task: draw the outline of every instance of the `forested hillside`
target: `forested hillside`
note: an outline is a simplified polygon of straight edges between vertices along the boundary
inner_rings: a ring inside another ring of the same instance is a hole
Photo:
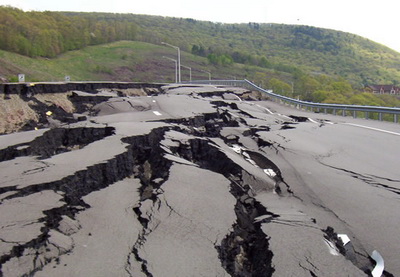
[[[246,24],[226,24],[200,21],[188,19],[126,14],[47,12],[26,12],[10,7],[0,7],[0,49],[14,52],[32,57],[53,57],[70,50],[80,49],[87,46],[122,40],[136,40],[158,44],[162,41],[178,44],[183,50],[202,56],[208,57],[210,62],[217,65],[228,65],[235,62],[263,67],[291,73],[299,69],[307,72],[343,77],[357,86],[374,83],[400,83],[400,53],[356,35],[307,26],[250,23]]]
[[[225,24],[178,18],[127,14],[60,12],[25,12],[16,8],[0,6],[0,49],[5,50],[0,53],[0,74],[10,79],[9,75],[28,71],[34,80],[55,80],[69,74],[76,80],[125,80],[148,81],[173,81],[173,65],[162,59],[164,55],[177,53],[172,49],[161,46],[161,41],[177,45],[181,48],[186,66],[195,66],[194,78],[208,78],[200,71],[206,69],[213,72],[213,78],[246,78],[282,94],[310,101],[320,102],[399,106],[399,101],[392,97],[377,97],[363,92],[363,85],[376,83],[391,84],[400,84],[400,53],[353,34],[306,26],[250,23],[246,24]],[[9,55],[10,51],[24,56]],[[97,48],[87,48],[98,44]]]
[[[149,42],[156,43],[163,41],[175,42],[188,51],[192,51],[201,55],[224,55],[236,62],[250,64],[292,73],[299,69],[316,74],[324,74],[343,77],[351,81],[354,85],[359,86],[369,83],[400,83],[400,53],[378,44],[353,34],[307,26],[250,23],[246,24],[225,24],[197,21],[190,19],[182,19],[135,15],[134,20],[138,25],[142,26],[139,30],[138,39]]]
[[[81,49],[89,45],[96,45],[121,40],[134,40],[137,33],[137,25],[127,16],[110,14],[102,16],[97,14],[84,13],[73,15],[65,15],[61,13],[49,12],[24,12],[15,8],[9,7],[0,7],[0,49],[13,52],[32,57],[54,57],[67,51]]]

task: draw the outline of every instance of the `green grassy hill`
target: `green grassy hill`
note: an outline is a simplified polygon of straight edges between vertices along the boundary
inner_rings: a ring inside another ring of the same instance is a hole
[[[181,47],[182,64],[193,69],[193,79],[207,79],[209,75],[202,70],[211,71],[213,79],[248,79],[267,88],[273,89],[277,93],[313,102],[342,103],[370,105],[400,106],[400,100],[391,96],[376,96],[363,92],[364,85],[378,83],[396,85],[400,83],[400,53],[381,45],[353,34],[306,26],[249,23],[245,24],[225,24],[178,18],[125,14],[94,13],[40,12],[25,12],[13,8],[0,6],[0,50],[0,80],[16,81],[17,74],[24,73],[27,81],[63,81],[65,76],[70,76],[72,81],[108,81],[173,82],[175,78],[175,64],[162,56],[176,57],[176,50],[160,45],[163,41]],[[182,67],[182,81],[189,81],[189,71]]]
[[[120,41],[101,45],[90,46],[80,50],[70,51],[55,58],[32,58],[9,52],[0,50],[0,74],[12,81],[16,79],[18,73],[25,73],[27,81],[63,81],[65,76],[70,76],[72,81],[96,81],[101,80],[108,81],[169,82],[175,82],[175,63],[163,57],[176,58],[177,53],[174,49],[159,45],[136,41]],[[251,78],[261,72],[271,77],[290,77],[285,73],[277,73],[267,69],[240,64],[233,64],[228,67],[211,65],[206,58],[181,51],[181,64],[192,68],[192,79],[208,79],[208,74],[200,70],[211,71],[213,79],[236,79]],[[182,81],[188,81],[190,76],[188,69],[182,68]]]
[[[189,19],[127,14],[52,12],[26,12],[13,8],[0,6],[0,49],[32,57],[43,57],[60,59],[59,55],[72,50],[86,49],[86,47],[124,40],[146,42],[159,45],[162,41],[176,45],[186,52],[205,57],[213,64],[230,65],[234,62],[291,74],[292,78],[283,81],[297,83],[294,75],[300,71],[315,76],[323,74],[331,77],[347,79],[355,88],[360,88],[364,85],[377,83],[394,84],[400,83],[400,53],[356,35],[337,31],[307,26],[251,23],[245,24],[223,24]],[[111,72],[103,64],[90,70],[106,74]]]

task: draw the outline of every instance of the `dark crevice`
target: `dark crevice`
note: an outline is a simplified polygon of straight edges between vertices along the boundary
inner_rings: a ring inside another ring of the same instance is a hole
[[[289,115],[290,119],[291,118],[296,122],[306,122],[310,120],[306,117],[299,116]]]
[[[344,246],[342,241],[332,227],[328,226],[325,230],[321,230],[325,233],[324,238],[333,243],[336,247],[341,255],[342,255],[354,265],[368,275],[370,275],[374,267],[374,263],[371,258],[367,257],[363,254],[356,252],[351,242],[349,242]],[[387,275],[382,275],[385,276]]]
[[[205,92],[195,93],[198,95],[204,98],[206,97],[210,97],[217,96],[222,97],[225,93],[226,95],[226,91],[208,91],[210,92]]]
[[[31,155],[38,156],[42,159],[48,158],[54,155],[82,148],[91,143],[97,141],[114,134],[115,129],[113,127],[95,128],[78,127],[76,128],[60,128],[50,129],[29,143],[24,143],[11,146],[0,150],[0,162],[11,160],[18,157]]]
[[[370,174],[368,175],[374,178],[385,180],[391,182],[400,183],[400,180],[393,179],[385,177],[375,176],[377,175],[370,175]]]
[[[136,137],[130,138],[124,138],[123,142],[128,143],[131,147],[140,149],[138,155],[136,155],[133,170],[133,176],[139,179],[141,184],[140,188],[139,188],[140,200],[136,207],[132,208],[135,214],[142,227],[137,239],[132,248],[131,251],[137,262],[139,262],[141,266],[141,271],[148,277],[154,276],[149,271],[147,264],[147,261],[140,256],[140,248],[145,244],[146,238],[153,230],[148,228],[149,223],[151,220],[151,214],[149,219],[142,216],[141,206],[143,201],[151,199],[154,205],[159,204],[159,195],[162,194],[162,189],[160,189],[163,183],[168,180],[170,169],[172,162],[164,157],[165,152],[160,148],[160,142],[163,138],[166,131],[170,129],[167,128],[163,128],[161,133],[156,136],[148,136],[145,143],[138,143]]]
[[[51,190],[64,193],[64,198],[62,199],[66,204],[62,207],[44,211],[45,217],[39,220],[45,225],[41,230],[41,235],[29,242],[19,245],[13,247],[10,253],[0,257],[0,271],[3,264],[15,257],[21,257],[25,249],[30,248],[37,250],[46,244],[50,229],[57,229],[62,218],[62,214],[74,218],[77,212],[89,207],[81,198],[92,192],[97,191],[125,178],[135,175],[140,179],[143,186],[152,186],[156,187],[161,185],[151,180],[154,178],[167,178],[169,173],[166,168],[171,163],[167,160],[159,158],[163,156],[163,151],[158,144],[163,138],[165,131],[170,129],[166,127],[161,128],[154,129],[147,135],[137,136],[123,139],[124,142],[128,144],[126,152],[122,153],[107,161],[88,167],[84,170],[79,171],[72,175],[56,181],[47,183],[29,186],[19,190],[14,194],[3,199],[11,199],[19,197],[23,197],[34,193],[46,190]],[[151,175],[144,173],[147,170],[141,169],[135,174],[135,167],[142,167],[147,160],[150,164]],[[141,194],[146,190],[143,188]],[[36,267],[35,271],[40,270]]]
[[[236,103],[230,103],[223,101],[211,101],[213,102],[209,102],[219,108],[226,107],[228,107],[232,109],[232,110],[236,110],[240,112],[239,113],[248,118],[257,118],[242,110],[238,107]]]
[[[271,169],[275,172],[276,176],[272,178],[276,181],[276,186],[275,191],[279,194],[281,193],[281,189],[278,185],[282,183],[286,186],[287,193],[288,192],[292,194],[293,192],[290,188],[290,187],[284,180],[281,172],[279,168],[270,160],[262,154],[254,151],[251,151],[247,150],[246,152],[248,153],[250,157],[260,168],[265,169]]]
[[[72,113],[67,112],[60,107],[54,104],[44,103],[33,97],[28,96],[20,95],[21,99],[27,102],[31,109],[35,111],[38,117],[38,121],[33,121],[33,120],[25,122],[20,131],[27,131],[32,130],[37,127],[41,128],[49,126],[49,117],[45,114],[49,111],[52,111],[51,119],[56,120],[63,123],[69,124],[74,123],[79,121],[74,118]]]
[[[29,154],[29,143],[20,143],[22,144],[18,144],[10,146],[9,146],[6,148],[0,150],[0,162],[11,160],[17,157],[24,156],[28,156]]]
[[[312,277],[316,277],[319,276],[315,274],[312,270],[307,268],[300,263],[302,262],[299,262],[299,266],[306,271],[308,271]],[[315,269],[317,269],[312,263],[311,264],[307,258],[307,262]]]
[[[218,111],[214,113],[202,114],[202,115],[189,118],[172,119],[162,120],[162,122],[180,124],[191,128],[190,134],[200,137],[220,137],[220,132],[223,127],[239,127],[239,122],[235,120],[231,114],[227,111],[218,110]],[[187,133],[187,131],[184,132]]]
[[[254,137],[255,141],[256,141],[259,148],[266,147],[272,148],[276,150],[275,151],[277,154],[279,151],[279,149],[284,150],[286,150],[287,149],[280,144],[275,142],[272,142],[262,139],[257,133]]]
[[[98,92],[94,90],[92,94],[94,95],[85,95],[83,96],[76,92],[73,92],[68,98],[73,104],[77,113],[87,113],[89,110],[89,114],[94,115],[96,115],[96,112],[92,111],[92,108],[96,105],[107,101],[111,98],[113,97],[109,96],[101,96],[97,95]],[[84,91],[88,94],[90,92]]]
[[[234,210],[237,217],[237,221],[232,227],[233,231],[226,236],[222,241],[220,246],[216,246],[222,265],[231,276],[271,276],[274,271],[271,263],[273,254],[269,249],[269,239],[265,233],[261,230],[261,224],[267,221],[254,222],[258,216],[269,215],[267,218],[274,218],[278,216],[267,211],[267,209],[251,195],[249,185],[243,183],[242,178],[242,168],[232,161],[222,152],[216,147],[208,141],[203,139],[191,139],[188,144],[183,145],[170,149],[180,156],[198,165],[202,168],[221,174],[231,181],[231,187],[230,192],[236,198],[236,202]]]
[[[251,127],[247,130],[243,132],[243,136],[247,137],[248,136],[257,136],[257,132],[262,132],[260,131],[266,132],[270,131],[270,128],[266,126],[259,126],[257,127]]]
[[[394,187],[377,182],[374,178],[377,178],[391,182],[397,182],[396,180],[388,179],[375,176],[371,175],[365,175],[349,170],[329,165],[319,161],[322,165],[338,170],[345,172],[350,174],[353,178],[358,179],[374,187],[378,188],[382,188],[390,192],[400,195],[400,189],[396,187]]]
[[[321,230],[323,231],[325,235],[324,236],[326,240],[333,242],[336,247],[343,256],[346,256],[346,251],[344,247],[342,242],[337,235],[337,234],[332,227],[328,226],[325,230]]]
[[[295,127],[288,124],[294,124],[292,123],[285,123],[281,126],[280,130],[295,129]]]
[[[161,186],[169,178],[169,169],[172,162],[164,157],[164,150],[160,148],[160,143],[166,131],[172,127],[162,127],[154,130],[147,135],[125,138],[121,141],[128,144],[126,152],[118,155],[112,159],[89,167],[57,181],[25,187],[4,199],[10,199],[24,196],[45,190],[52,190],[58,192],[64,192],[64,206],[43,212],[47,215],[42,220],[46,226],[42,230],[42,235],[27,244],[16,246],[10,255],[1,256],[3,264],[14,257],[20,257],[26,248],[38,249],[45,244],[50,230],[57,229],[63,215],[67,215],[72,218],[81,210],[89,207],[81,198],[92,192],[106,187],[124,178],[132,176],[137,178],[142,182],[139,190],[140,202],[133,210],[143,228],[131,251],[136,260],[141,264],[141,269],[146,276],[152,276],[148,268],[147,262],[140,255],[140,248],[145,244],[146,238],[153,230],[147,229],[152,215],[143,216],[141,209],[141,202],[150,199],[155,205],[159,204],[159,196],[162,192]],[[227,260],[221,262],[228,271],[234,262],[231,258],[239,248],[243,260],[240,271],[236,270],[233,276],[257,276],[263,272],[274,272],[271,265],[272,253],[268,248],[268,239],[261,229],[261,222],[253,223],[255,218],[262,215],[270,215],[262,205],[248,194],[250,187],[241,181],[242,169],[223,154],[214,143],[199,139],[190,140],[189,150],[182,145],[175,151],[188,160],[196,162],[201,167],[220,173],[227,177],[233,182],[231,192],[237,200],[235,211],[238,218],[237,223],[233,226],[233,230],[217,248],[221,257],[226,256]],[[28,145],[14,146],[28,152],[13,154],[11,156],[35,154],[43,158],[74,149],[91,142],[113,134],[113,128],[93,128],[85,131],[78,129],[53,129],[33,141]],[[186,119],[176,119],[168,121],[189,126],[184,132],[202,137],[220,137],[220,131],[227,126],[236,127],[240,125],[227,110]],[[193,126],[197,126],[198,130],[194,130]],[[236,244],[230,243],[231,238]]]
[[[133,254],[137,262],[138,261],[141,265],[141,271],[148,277],[153,277],[153,276],[149,271],[147,265],[147,261],[141,258],[139,254],[138,248],[136,247],[135,246],[132,250],[132,254]]]

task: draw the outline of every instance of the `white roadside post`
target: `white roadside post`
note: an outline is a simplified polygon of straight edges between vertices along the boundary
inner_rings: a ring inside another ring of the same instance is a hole
[[[176,82],[181,83],[181,65],[180,48],[177,46],[176,46],[163,42],[161,42],[161,44],[171,47],[177,50],[178,54],[178,60],[177,58],[178,64],[178,81]]]
[[[20,83],[24,83],[25,81],[25,74],[18,74],[18,80]]]

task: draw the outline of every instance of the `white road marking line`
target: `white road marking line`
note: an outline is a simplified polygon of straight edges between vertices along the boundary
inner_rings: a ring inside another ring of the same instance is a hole
[[[233,145],[232,145],[231,149],[236,152],[236,153],[241,154],[243,149],[241,146],[235,144]]]
[[[263,108],[270,114],[275,114],[267,108]]]
[[[153,111],[154,114],[158,116],[159,116],[163,115],[161,113],[157,111]]]
[[[378,251],[374,250],[372,253],[371,258],[375,260],[376,261],[376,265],[372,272],[371,273],[373,277],[380,277],[382,274],[384,270],[384,261],[382,257]]]
[[[321,124],[311,118],[308,118],[309,121],[316,124]]]
[[[277,113],[273,113],[272,111],[265,107],[263,107],[257,104],[256,106],[258,106],[258,107],[266,110],[269,114],[273,115],[275,114],[282,117],[286,118],[290,120],[292,120],[292,118],[288,116],[281,114]]]
[[[288,116],[281,114],[276,114],[279,116],[284,117],[290,120],[292,120],[292,118]]]
[[[239,96],[235,95],[234,95],[239,101],[243,101],[242,100]]]
[[[381,132],[395,135],[400,136],[400,133],[398,133],[394,132],[381,129],[371,127],[362,125],[355,124],[349,123],[345,123],[343,124],[347,125],[363,128],[372,130]]]
[[[264,173],[273,178],[274,177],[277,175],[272,169],[264,169],[264,171],[263,169]]]
[[[347,243],[351,242],[350,241],[350,238],[345,234],[339,234],[337,235],[342,241],[344,247]]]
[[[275,114],[267,108],[261,106],[257,104],[258,107],[264,109],[270,114]]]
[[[328,247],[330,254],[335,255],[333,256],[338,256],[340,255],[338,250],[334,244],[330,241],[324,238],[324,241]]]

